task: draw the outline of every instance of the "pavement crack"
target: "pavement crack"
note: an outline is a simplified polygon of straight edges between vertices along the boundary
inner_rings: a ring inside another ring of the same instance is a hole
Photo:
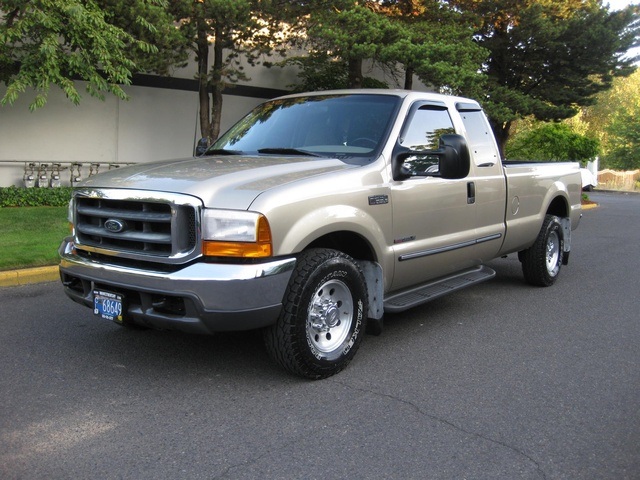
[[[271,455],[274,449],[272,447],[268,447],[265,451],[258,455],[253,456],[243,461],[228,465],[212,478],[211,480],[220,480],[226,478],[238,478],[238,476],[231,474],[234,470],[248,467],[257,463],[261,460]],[[280,445],[279,448],[287,448],[292,445],[295,445],[298,440],[297,437]]]
[[[383,393],[364,388],[355,387],[334,379],[328,379],[327,381],[340,385],[346,388],[380,397],[389,399],[407,406],[413,409],[420,415],[465,434],[491,443],[507,449],[528,460],[534,467],[542,479],[546,480],[547,476],[538,461],[525,452],[513,446],[482,433],[470,430],[447,419],[433,414],[426,411],[416,404],[410,401],[395,395]]]

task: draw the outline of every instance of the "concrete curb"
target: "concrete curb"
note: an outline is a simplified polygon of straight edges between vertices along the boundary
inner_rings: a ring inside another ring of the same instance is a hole
[[[0,287],[18,286],[37,283],[50,282],[59,280],[59,271],[58,266],[49,266],[45,267],[40,267],[16,270],[8,271],[0,271]]]

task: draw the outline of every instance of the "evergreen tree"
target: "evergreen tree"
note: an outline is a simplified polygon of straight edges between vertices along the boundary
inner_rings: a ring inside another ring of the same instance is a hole
[[[488,0],[480,2],[473,0],[448,0],[450,4],[471,15],[475,24],[475,39],[491,53],[484,67],[487,78],[487,89],[481,100],[488,114],[501,150],[509,137],[511,125],[514,120],[530,115],[545,121],[567,118],[576,114],[579,107],[593,103],[597,93],[610,88],[613,77],[632,73],[634,58],[621,58],[637,41],[640,25],[637,6],[610,13],[599,0]]]
[[[403,31],[399,24],[393,22],[379,12],[379,2],[350,0],[339,0],[331,2],[320,2],[307,5],[298,10],[296,28],[303,32],[294,43],[296,47],[306,50],[309,55],[288,59],[287,63],[295,63],[303,69],[301,76],[305,81],[300,89],[308,89],[319,86],[324,89],[333,88],[360,88],[370,86],[385,86],[385,84],[366,79],[363,71],[364,61],[383,62],[388,59],[392,46],[403,36]]]
[[[229,83],[249,80],[242,64],[242,59],[251,65],[257,64],[262,56],[272,53],[278,43],[274,40],[282,26],[276,14],[280,5],[264,0],[204,0],[195,2],[191,0],[174,0],[171,4],[171,11],[181,26],[181,31],[188,40],[195,55],[198,67],[199,93],[199,115],[201,134],[210,143],[219,136],[223,100],[222,93]]]
[[[398,63],[404,67],[404,89],[412,89],[414,74],[426,85],[447,93],[458,94],[464,92],[468,94],[479,91],[484,81],[484,76],[480,74],[480,68],[488,53],[473,41],[473,32],[470,24],[466,22],[463,14],[444,2],[437,0],[387,0],[382,2],[381,12],[403,25],[403,37],[386,51],[390,62]]]
[[[404,77],[401,84],[408,89],[413,88],[414,74],[429,86],[451,93],[476,90],[482,79],[479,70],[485,55],[484,50],[472,41],[472,32],[469,26],[461,22],[462,15],[438,0],[404,0],[366,1],[342,0],[340,1],[310,3],[303,15],[299,14],[298,27],[305,31],[297,45],[307,51],[309,55],[289,59],[286,63],[294,63],[301,68],[302,85],[297,86],[299,90],[339,88],[386,87],[385,83],[366,77],[363,71],[364,65],[374,65],[394,77]]]

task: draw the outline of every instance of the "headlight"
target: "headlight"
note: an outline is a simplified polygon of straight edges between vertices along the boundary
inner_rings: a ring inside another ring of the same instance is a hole
[[[202,221],[203,249],[203,254],[207,256],[246,257],[266,257],[272,255],[272,242],[270,228],[266,217],[258,213],[242,211],[205,209]]]

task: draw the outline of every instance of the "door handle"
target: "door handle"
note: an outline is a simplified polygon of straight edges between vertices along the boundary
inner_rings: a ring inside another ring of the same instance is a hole
[[[467,204],[474,204],[475,202],[475,183],[473,182],[468,182],[467,185]]]

